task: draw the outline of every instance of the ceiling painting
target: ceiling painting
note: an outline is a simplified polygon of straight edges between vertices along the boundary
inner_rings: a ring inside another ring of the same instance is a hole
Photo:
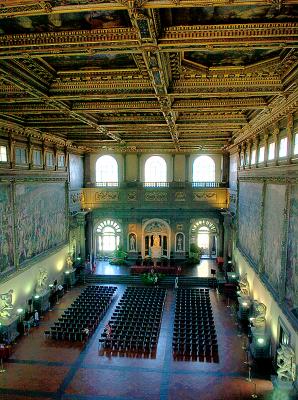
[[[267,22],[271,21],[273,22],[298,21],[298,7],[292,6],[284,6],[279,10],[272,6],[266,6],[261,6],[215,7],[186,8],[174,9],[167,9],[161,10],[161,14],[164,25],[168,26],[193,25],[225,24],[248,23]]]
[[[237,66],[246,66],[278,56],[280,52],[279,50],[269,50],[255,49],[249,50],[246,49],[242,50],[214,51],[209,50],[184,52],[184,59],[193,63],[210,67]]]
[[[14,18],[1,20],[0,30],[0,34],[13,34],[36,33],[54,32],[76,30],[108,29],[112,28],[129,27],[131,25],[127,11],[121,11],[118,10],[114,11],[79,12],[75,13],[53,14],[33,16],[22,16]]]
[[[80,55],[74,56],[52,57],[45,57],[44,60],[52,67],[57,71],[78,70],[86,70],[95,69],[106,70],[129,69],[135,69],[136,67],[132,54],[96,54],[94,55]]]

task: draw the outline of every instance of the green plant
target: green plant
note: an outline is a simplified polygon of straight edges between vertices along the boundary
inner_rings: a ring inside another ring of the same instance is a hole
[[[141,279],[143,284],[148,285],[154,285],[158,283],[162,278],[164,275],[164,274],[153,272],[148,272],[150,273],[145,273],[141,275]]]
[[[126,260],[127,254],[128,253],[124,251],[119,247],[118,249],[114,251],[113,256],[113,258],[108,262],[112,265],[129,265],[129,264]]]

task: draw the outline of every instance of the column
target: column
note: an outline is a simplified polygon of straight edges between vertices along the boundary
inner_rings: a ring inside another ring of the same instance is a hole
[[[58,170],[58,166],[57,153],[57,147],[55,144],[53,149],[54,151],[54,169],[57,170]]]
[[[85,217],[86,213],[84,212],[80,212],[82,213],[78,213],[77,218],[80,230],[80,249],[81,259],[84,260],[85,260],[86,256],[86,252],[85,239],[86,239],[85,234]],[[87,249],[90,250],[90,249],[91,248]]]
[[[279,148],[279,137],[280,129],[278,125],[276,124],[274,127],[273,135],[275,146],[274,162],[276,166],[278,164]]]
[[[141,156],[138,152],[137,154],[137,182],[140,182],[140,156]]]
[[[267,166],[268,162],[268,150],[269,146],[268,144],[269,140],[269,136],[268,131],[265,131],[264,136],[263,134],[264,144],[264,166]]]
[[[46,148],[45,139],[43,139],[42,142],[42,164],[44,171],[46,168],[46,158],[45,160],[46,152]]]
[[[222,172],[221,176],[221,180],[223,183],[227,183],[229,180],[229,153],[225,152],[223,155]]]
[[[31,138],[29,135],[27,144],[28,160],[28,165],[29,169],[32,169],[32,163],[33,165],[32,158],[32,143]]]
[[[248,167],[251,168],[251,160],[252,146],[253,142],[252,139],[250,139],[247,144],[248,160]]]
[[[256,159],[255,166],[258,167],[259,163],[259,151],[260,137],[261,136],[257,135],[254,137],[254,141],[256,153]]]
[[[10,168],[14,168],[15,166],[15,141],[14,137],[12,133],[10,133],[9,138],[9,154],[10,164]]]
[[[123,158],[123,181],[126,182],[127,170],[126,172],[127,162],[127,155],[128,154],[124,153]]]
[[[293,114],[288,114],[287,119],[287,141],[288,139],[287,148],[287,160],[290,164],[293,154],[294,145],[293,141],[294,137],[293,132],[294,123]]]
[[[189,182],[189,162],[190,156],[188,153],[185,157],[185,182]]]
[[[175,156],[176,155],[172,154],[172,181],[175,181]]]
[[[238,158],[237,159],[237,170],[240,170],[241,165],[240,164],[241,154],[241,150],[242,146],[240,144],[237,149]]]

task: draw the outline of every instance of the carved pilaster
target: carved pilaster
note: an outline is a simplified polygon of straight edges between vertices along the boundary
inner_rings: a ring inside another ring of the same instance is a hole
[[[264,166],[267,166],[268,161],[268,157],[269,141],[269,135],[267,129],[264,133],[263,137],[264,143]]]
[[[258,167],[259,161],[258,162],[259,158],[259,150],[260,140],[260,136],[258,135],[257,134],[254,138],[254,147],[256,151],[256,158],[255,163],[256,167]]]
[[[10,167],[13,168],[15,167],[15,144],[16,142],[13,134],[11,132],[9,135],[9,153],[10,163]]]

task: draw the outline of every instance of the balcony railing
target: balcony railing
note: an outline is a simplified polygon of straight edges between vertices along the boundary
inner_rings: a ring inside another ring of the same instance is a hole
[[[218,188],[223,184],[220,182],[192,182],[192,187],[195,188]]]
[[[117,182],[96,182],[95,185],[97,187],[119,187],[119,183]]]
[[[143,187],[148,187],[152,188],[152,187],[156,188],[161,187],[169,187],[169,182],[143,182]]]

